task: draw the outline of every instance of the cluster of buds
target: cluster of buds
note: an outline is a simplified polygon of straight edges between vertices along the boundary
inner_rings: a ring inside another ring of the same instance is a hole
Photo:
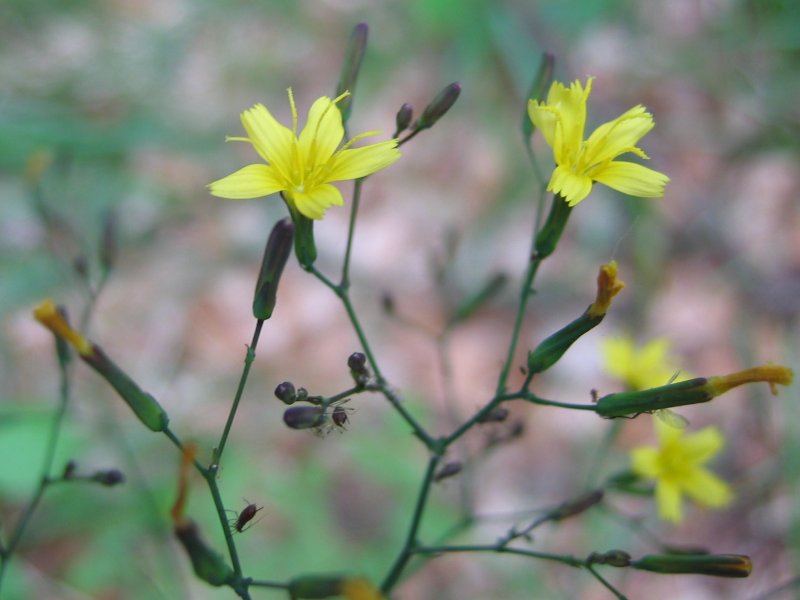
[[[61,479],[65,481],[84,481],[96,483],[108,487],[112,487],[121,484],[125,482],[125,476],[120,470],[116,468],[99,470],[89,474],[79,474],[77,464],[74,460],[70,460],[66,464],[62,473]]]

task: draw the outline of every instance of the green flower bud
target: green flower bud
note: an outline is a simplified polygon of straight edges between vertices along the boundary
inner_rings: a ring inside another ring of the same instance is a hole
[[[565,228],[572,209],[564,198],[556,193],[553,198],[550,212],[544,225],[536,235],[535,244],[536,258],[542,259],[550,255],[555,249]]]
[[[752,563],[750,558],[744,555],[728,554],[717,555],[709,554],[688,555],[684,554],[664,554],[660,555],[649,555],[635,561],[631,562],[630,566],[637,569],[664,574],[697,574],[733,578],[741,578],[748,577],[752,570]]]
[[[412,105],[408,103],[404,103],[398,111],[396,115],[396,129],[392,137],[396,138],[399,134],[407,129],[411,123],[413,116],[413,109]]]
[[[275,224],[266,243],[260,271],[255,290],[252,309],[256,319],[265,320],[270,318],[276,303],[276,297],[279,281],[284,267],[291,251],[294,228],[289,219],[282,219]]]
[[[705,387],[707,383],[707,378],[697,378],[644,390],[609,394],[600,398],[595,407],[595,412],[602,417],[611,418],[623,417],[661,409],[706,402],[711,400],[713,396]]]
[[[420,131],[431,127],[450,109],[457,99],[461,91],[461,87],[459,83],[451,83],[443,89],[437,97],[424,109],[415,126],[415,131]]]
[[[352,99],[361,65],[366,48],[368,33],[368,27],[366,23],[359,23],[354,28],[351,34],[347,48],[335,95],[335,97],[340,97],[345,91],[351,93],[339,101],[338,106],[342,116],[342,122],[346,123],[350,115],[352,104]]]
[[[117,392],[133,411],[142,423],[149,429],[156,432],[163,431],[167,428],[169,421],[168,415],[153,396],[145,392],[104,353],[100,347],[93,345],[92,352],[81,356],[83,360],[99,373]]]
[[[213,586],[217,587],[228,584],[234,577],[234,572],[221,556],[207,545],[201,536],[197,525],[189,519],[183,519],[181,523],[175,527],[175,533],[178,539],[184,547],[189,557],[197,577]]]
[[[289,582],[288,588],[289,594],[291,599],[321,599],[339,596],[341,592],[341,587],[344,580],[343,576],[329,575],[308,575],[298,577]]]
[[[317,256],[313,230],[314,221],[306,217],[295,210],[292,210],[292,218],[294,225],[294,245],[295,253],[300,264],[305,269],[309,269],[316,260]]]
[[[528,369],[530,373],[541,373],[556,363],[571,345],[586,333],[598,325],[603,320],[604,315],[590,317],[587,311],[584,314],[541,342],[528,356]]]

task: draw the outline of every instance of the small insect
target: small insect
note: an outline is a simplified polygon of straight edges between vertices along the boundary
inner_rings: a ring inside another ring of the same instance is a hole
[[[676,429],[685,429],[689,424],[688,419],[668,408],[654,410],[652,414],[664,423]],[[681,371],[676,371],[670,378],[666,385],[668,385],[675,382]]]
[[[236,518],[231,520],[230,524],[236,532],[241,533],[250,527],[245,527],[255,516],[257,512],[263,509],[263,507],[257,507],[256,505],[245,500],[247,502],[247,506],[240,512]]]

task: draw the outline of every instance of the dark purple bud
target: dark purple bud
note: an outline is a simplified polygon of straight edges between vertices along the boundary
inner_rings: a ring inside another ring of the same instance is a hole
[[[399,134],[407,129],[411,123],[413,116],[413,109],[412,105],[408,103],[404,103],[398,111],[396,115],[396,130],[393,137],[397,137]]]
[[[293,404],[296,400],[296,391],[294,386],[291,382],[285,381],[276,386],[273,394],[280,400],[286,404],[289,405]]]
[[[440,93],[424,110],[417,122],[415,128],[418,131],[432,127],[450,109],[457,99],[461,91],[461,87],[459,83],[452,83],[446,87]]]
[[[283,418],[286,425],[293,429],[307,429],[319,427],[325,424],[327,419],[322,408],[318,406],[295,406],[287,409],[284,413]]]
[[[434,481],[438,482],[450,477],[454,476],[459,473],[460,473],[463,467],[462,463],[458,461],[446,463],[434,476]]]
[[[89,477],[89,480],[99,483],[105,486],[111,487],[125,482],[124,474],[117,469],[109,469],[107,470],[97,471]]]

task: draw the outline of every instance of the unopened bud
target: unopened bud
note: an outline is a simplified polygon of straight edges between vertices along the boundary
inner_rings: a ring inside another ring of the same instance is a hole
[[[103,271],[107,273],[112,269],[116,261],[118,249],[117,222],[116,215],[113,211],[109,211],[104,217],[99,250],[99,262]]]
[[[752,563],[750,558],[744,555],[728,554],[717,555],[711,554],[688,555],[684,554],[665,554],[661,555],[649,555],[635,561],[631,562],[630,566],[637,569],[664,574],[697,574],[733,578],[741,578],[748,577],[752,570]]]
[[[117,469],[109,469],[107,470],[97,471],[90,476],[89,480],[105,486],[112,487],[119,484],[124,483],[125,479],[124,474]]]
[[[294,385],[290,382],[286,381],[279,384],[276,387],[273,394],[280,400],[286,404],[291,405],[296,401],[296,391]]]
[[[528,102],[525,103],[525,110],[523,111],[522,126],[523,135],[527,143],[533,133],[534,129],[534,125],[528,114],[527,107],[529,102],[541,100],[546,90],[550,84],[553,74],[555,58],[553,54],[545,52],[542,57],[539,68],[528,92]]]
[[[443,480],[454,476],[461,472],[463,467],[462,463],[458,461],[453,461],[455,462],[450,462],[444,465],[433,477],[434,481],[438,482]]]
[[[501,407],[496,407],[487,413],[481,416],[478,420],[479,423],[502,422],[506,420],[509,414],[509,410]]]
[[[252,308],[253,314],[256,319],[265,320],[270,318],[275,307],[277,291],[281,275],[292,249],[294,227],[288,218],[277,222],[271,232],[265,247],[259,275],[256,285]]]
[[[294,406],[289,408],[284,412],[283,419],[285,424],[292,429],[307,429],[319,427],[325,424],[327,419],[322,408],[318,406]]]
[[[550,513],[549,518],[555,521],[563,520],[581,513],[601,502],[604,496],[603,490],[593,490],[571,501],[566,502]]]
[[[360,68],[366,48],[368,33],[368,27],[366,23],[359,23],[354,28],[351,34],[346,51],[335,96],[339,97],[349,90],[350,94],[340,100],[338,106],[342,116],[343,123],[347,123],[352,107],[352,97],[356,84]]]
[[[412,105],[408,103],[404,103],[397,112],[396,117],[396,129],[394,134],[392,137],[396,138],[401,133],[407,129],[411,123],[413,116],[413,109]]]
[[[197,577],[213,586],[217,587],[228,584],[235,576],[233,570],[217,552],[208,546],[201,536],[198,527],[192,520],[185,518],[174,529],[176,536],[185,549],[190,559],[194,571]]]
[[[364,353],[359,352],[355,352],[348,357],[347,364],[350,370],[351,375],[358,386],[364,386],[367,382],[369,378],[369,372],[366,366],[367,359]]]
[[[592,564],[600,564],[618,567],[628,567],[631,563],[631,556],[627,552],[620,550],[611,550],[604,553],[592,553],[588,558],[588,562]]]
[[[461,87],[459,83],[451,83],[443,89],[437,97],[426,107],[416,123],[415,128],[418,131],[430,128],[450,109],[457,99],[461,91]]]

